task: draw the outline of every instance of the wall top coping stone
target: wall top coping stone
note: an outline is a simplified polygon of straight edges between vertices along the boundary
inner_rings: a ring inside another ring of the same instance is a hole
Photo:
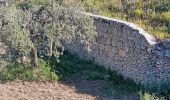
[[[86,14],[97,19],[103,19],[107,21],[114,21],[115,22],[124,24],[130,27],[135,30],[138,30],[139,32],[139,34],[143,35],[150,45],[154,45],[158,43],[156,38],[148,33],[138,26],[133,23],[121,20],[111,18],[103,16],[97,15],[95,15],[91,13],[83,13]]]

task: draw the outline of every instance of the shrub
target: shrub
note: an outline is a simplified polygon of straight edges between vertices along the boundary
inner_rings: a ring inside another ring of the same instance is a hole
[[[161,12],[159,13],[166,12],[170,11],[170,2],[166,2],[168,3],[161,4],[161,3],[156,5],[155,10],[157,12]]]
[[[52,71],[50,64],[41,59],[40,59],[38,67],[33,70],[33,73],[36,80],[41,81],[45,81],[43,80],[48,81],[54,81],[59,79],[59,77],[54,73],[56,72]]]
[[[16,64],[18,63],[10,63],[12,64],[8,64],[5,68],[4,67],[2,71],[0,71],[0,81],[3,81],[1,82],[6,81],[12,81],[16,79],[23,80],[30,80],[28,81],[34,80],[32,69],[27,66]]]
[[[170,11],[168,12],[162,13],[161,16],[161,20],[164,22],[169,23],[170,21]]]
[[[134,13],[136,17],[141,17],[143,14],[143,10],[139,9],[135,9],[137,10],[134,10]]]
[[[32,0],[33,2],[33,4],[38,5],[45,5],[47,2],[47,0]]]
[[[4,68],[0,71],[0,81],[3,82],[9,81],[13,81],[17,79],[25,81],[55,81],[59,79],[59,77],[54,73],[55,72],[51,70],[51,66],[49,64],[42,60],[40,60],[40,62],[37,68],[32,68],[28,65],[22,65],[17,63],[13,63],[9,64]]]
[[[0,62],[0,71],[3,70],[4,67],[7,66],[8,63],[6,62],[8,61],[2,60]]]
[[[112,13],[108,11],[103,11],[102,14],[103,16],[112,17],[114,16],[113,13]]]

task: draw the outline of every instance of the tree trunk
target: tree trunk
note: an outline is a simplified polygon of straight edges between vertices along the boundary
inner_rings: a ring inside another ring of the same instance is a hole
[[[20,61],[21,59],[21,64],[25,64],[25,59],[26,59],[24,55],[25,54],[21,54]]]
[[[51,58],[53,54],[53,43],[54,42],[50,41],[50,47],[49,54],[49,58]]]
[[[37,52],[37,48],[33,48],[32,51],[32,67],[37,67],[38,65],[38,61]]]

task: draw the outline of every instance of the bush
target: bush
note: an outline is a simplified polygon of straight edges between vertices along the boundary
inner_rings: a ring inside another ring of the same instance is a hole
[[[55,71],[52,71],[50,64],[46,62],[45,61],[40,59],[38,67],[33,70],[33,73],[36,80],[41,81],[45,81],[43,80],[48,81],[55,81],[59,79],[59,78],[55,73]]]
[[[0,80],[1,82],[6,81],[12,81],[16,79],[23,80],[30,80],[28,81],[34,80],[32,69],[27,66],[21,65],[14,63],[10,63],[12,64],[8,64],[5,68],[3,68],[1,72],[0,70]]]
[[[33,4],[38,5],[45,5],[47,2],[47,0],[33,0]]]
[[[3,70],[4,67],[7,66],[8,63],[6,62],[8,61],[2,60],[0,62],[0,71]]]
[[[12,81],[19,79],[19,80],[28,81],[55,81],[59,79],[57,75],[56,75],[53,70],[52,72],[50,65],[45,62],[46,61],[40,60],[39,64],[37,68],[31,68],[29,65],[25,66],[27,65],[22,65],[17,63],[13,63],[9,64],[4,68],[0,71],[0,80],[1,82]]]
[[[161,19],[163,22],[170,23],[170,11],[168,12],[162,13],[161,15]]]
[[[141,17],[143,14],[143,10],[139,9],[135,9],[137,10],[134,10],[134,13],[136,17]]]
[[[161,4],[161,3],[156,5],[155,10],[157,12],[161,12],[159,13],[166,12],[170,11],[170,2],[166,2],[168,3]]]

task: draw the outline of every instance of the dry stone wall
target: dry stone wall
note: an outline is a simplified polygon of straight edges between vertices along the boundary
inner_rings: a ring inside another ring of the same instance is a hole
[[[97,30],[97,35],[93,40],[82,43],[77,39],[76,38],[74,39],[70,42],[65,44],[65,48],[69,51],[77,54],[82,58],[84,58],[92,60],[96,63],[100,65],[102,65],[113,70],[115,70],[122,74],[125,78],[127,77],[132,79],[136,82],[139,83],[148,84],[146,83],[152,84],[169,83],[170,81],[170,39],[167,39],[161,42],[157,42],[155,38],[151,35],[146,32],[142,29],[132,23],[127,22],[120,20],[113,19],[96,15],[90,14],[88,15],[95,19],[94,24],[95,25],[96,25]]]

